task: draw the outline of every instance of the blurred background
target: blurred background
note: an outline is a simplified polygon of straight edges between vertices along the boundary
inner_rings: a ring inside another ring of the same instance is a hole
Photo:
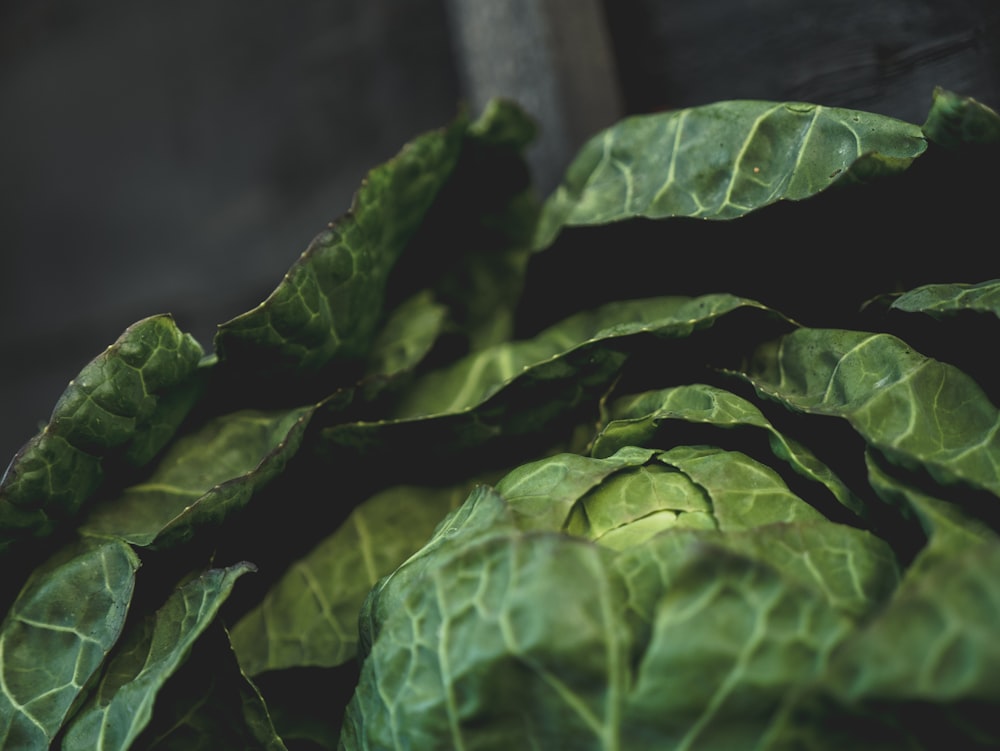
[[[463,101],[476,112],[494,94],[514,97],[541,122],[541,136],[530,155],[537,185],[547,193],[583,139],[624,115],[741,98],[806,101],[867,110],[922,123],[937,85],[1000,107],[1000,5],[994,0],[322,0],[276,0],[154,3],[147,0],[4,0],[0,13],[0,467],[45,420],[69,379],[136,319],[168,311],[210,351],[215,326],[262,301],[317,232],[349,208],[352,194],[369,169],[394,155],[412,136],[450,121]]]

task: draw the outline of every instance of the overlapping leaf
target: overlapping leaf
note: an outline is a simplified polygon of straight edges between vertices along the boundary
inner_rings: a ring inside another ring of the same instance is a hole
[[[220,327],[211,359],[165,315],[141,321],[71,383],[47,428],[18,454],[0,485],[0,546],[50,531],[82,510],[110,467],[135,473],[88,511],[80,540],[33,573],[0,627],[0,746],[46,748],[284,748],[285,741],[331,747],[358,656],[362,675],[347,714],[340,748],[760,748],[927,748],[941,727],[956,748],[994,748],[1000,655],[994,637],[1000,609],[996,498],[1000,493],[997,409],[970,377],[886,334],[800,328],[760,351],[743,375],[763,397],[798,412],[785,423],[762,402],[684,378],[720,365],[700,362],[723,328],[699,334],[733,312],[790,322],[759,302],[729,295],[628,300],[576,314],[528,339],[511,339],[529,253],[550,244],[563,228],[641,218],[734,219],[777,202],[808,199],[832,187],[903,171],[926,150],[972,159],[1000,141],[1000,117],[974,100],[938,90],[923,128],[877,115],[799,103],[733,102],[627,119],[588,142],[539,218],[521,152],[534,135],[531,120],[510,103],[495,101],[475,123],[461,116],[443,130],[423,135],[368,177],[347,214],[320,234],[265,302]],[[858,498],[836,473],[851,457],[823,451],[828,467],[783,426],[822,429],[825,416],[842,417],[868,443],[869,482]],[[237,602],[231,650],[222,609],[248,562],[204,571],[203,547],[184,545],[194,533],[220,534],[212,556],[234,560],[264,556],[276,585],[261,603]],[[963,310],[998,313],[993,280],[979,284],[929,285],[898,297],[894,307],[944,318]],[[317,671],[323,709],[303,708],[272,722],[301,697],[262,693],[248,677],[297,681],[296,668]],[[325,467],[346,523],[302,557],[302,539],[322,539],[309,501]],[[229,535],[233,513],[280,476],[252,510],[275,527]],[[159,611],[133,596],[135,582],[161,582],[179,582]],[[678,435],[724,435],[726,447],[680,441],[666,431],[683,423]],[[493,478],[461,503],[456,478]],[[172,438],[191,404],[204,393],[207,409]],[[910,537],[881,526],[890,507]],[[772,449],[731,450],[765,435]],[[747,328],[746,347],[772,334]],[[152,570],[144,581],[133,544]],[[140,477],[134,468],[158,457],[158,464]],[[826,496],[855,512],[847,518]]]
[[[958,504],[933,497],[892,477],[875,462],[869,461],[873,485],[887,501],[908,504],[917,512],[927,532],[927,543],[904,573],[899,587],[872,619],[850,634],[831,656],[823,671],[801,692],[790,694],[763,747],[774,751],[807,747],[831,751],[849,745],[864,749],[905,748],[919,750],[936,748],[941,728],[948,727],[949,741],[965,748],[987,749],[1000,743],[995,721],[995,702],[1000,690],[997,678],[1000,660],[994,632],[1000,612],[1000,547],[996,533],[970,515]]]
[[[629,447],[603,460],[563,454],[515,469],[497,484],[505,496],[483,486],[444,521],[430,543],[373,590],[362,616],[373,620],[359,687],[348,709],[341,749],[402,748],[415,741],[428,747],[542,747],[567,742],[582,748],[700,747],[726,749],[764,736],[791,686],[804,685],[820,673],[833,649],[892,593],[899,575],[894,557],[884,542],[864,531],[828,522],[788,491],[778,477],[749,458],[720,450],[679,446],[665,453]],[[622,545],[608,538],[659,513],[673,518],[654,529],[640,529]],[[684,513],[709,522],[685,523]]]
[[[81,528],[84,534],[124,539],[135,545],[169,546],[192,536],[200,525],[219,524],[228,515],[244,507],[254,493],[282,471],[289,458],[295,454],[315,407],[309,406],[275,413],[247,410],[213,419],[197,432],[184,436],[173,445],[147,479],[126,489],[118,496],[98,505]]]
[[[1000,496],[1000,437],[997,430],[1000,414],[977,383],[957,367],[926,357],[912,349],[907,343],[891,335],[832,329],[800,329],[761,349],[748,377],[760,392],[797,410],[845,418],[869,443],[895,461],[911,468],[921,467],[942,483],[964,483]]]
[[[242,563],[223,569],[211,569],[176,589],[160,609],[129,631],[105,669],[94,693],[69,724],[62,746],[65,751],[106,751],[127,749],[149,721],[157,693],[185,660],[196,640],[214,619],[219,608],[229,595],[237,579],[255,568],[249,564]]]
[[[571,163],[562,184],[547,201],[536,236],[536,249],[548,246],[563,226],[601,224],[639,216],[653,218],[679,216],[721,219],[735,218],[780,200],[800,200],[809,197],[850,176],[856,178],[903,171],[927,146],[920,127],[880,115],[809,104],[759,101],[728,101],[675,111],[628,117],[589,140]]]
[[[259,373],[295,373],[300,377],[323,367],[335,359],[359,359],[368,355],[377,328],[384,315],[383,304],[390,275],[404,250],[421,228],[444,187],[448,184],[466,149],[475,149],[478,143],[501,144],[511,160],[533,135],[533,124],[515,104],[497,101],[473,124],[463,113],[445,127],[414,138],[394,158],[372,170],[356,194],[350,211],[317,236],[269,297],[257,307],[219,326],[215,341],[220,361],[229,371],[253,369]]]
[[[358,638],[358,615],[368,593],[380,578],[389,574],[429,539],[438,524],[467,495],[468,487],[446,488],[405,487],[399,486],[381,492],[359,505],[340,528],[306,555],[295,562],[258,605],[236,623],[232,630],[232,641],[242,667],[249,675],[291,667],[338,665],[356,656]]]
[[[774,428],[757,406],[731,392],[704,384],[692,384],[620,398],[609,407],[609,421],[595,438],[591,452],[596,457],[606,456],[628,445],[648,446],[664,422],[671,420],[707,423],[723,427],[752,426],[766,430],[775,455],[787,461],[795,471],[824,485],[841,504],[860,516],[865,516],[865,506],[830,468],[823,463],[804,445]]]
[[[752,309],[769,316],[774,314],[756,301],[725,294],[696,297],[664,297],[613,303],[575,315],[546,329],[533,338],[497,345],[459,360],[451,366],[428,374],[409,388],[393,419],[331,426],[322,431],[324,439],[332,445],[363,452],[406,446],[421,451],[434,450],[436,456],[450,455],[461,447],[472,448],[498,436],[514,436],[543,429],[549,422],[606,388],[627,358],[630,341],[640,337],[684,338],[713,325],[719,318],[740,309]]]
[[[378,650],[365,661],[358,690],[349,707],[341,742],[342,749],[467,748],[486,745],[493,748],[557,747],[612,748],[619,732],[621,696],[628,682],[628,631],[619,627],[622,591],[612,585],[602,549],[558,534],[508,538],[497,534],[473,542],[427,569],[420,585],[403,592],[400,608],[386,621],[375,645]],[[587,587],[566,587],[567,580],[585,579]]]
[[[382,312],[381,303],[389,273],[454,168],[468,122],[458,117],[451,125],[413,140],[393,159],[371,171],[355,198],[350,212],[317,236],[269,297],[257,307],[219,326],[215,343],[221,361],[231,367],[251,367],[274,372],[319,369],[335,357],[358,357],[366,355]]]
[[[217,617],[194,644],[189,657],[157,694],[154,712],[149,724],[135,739],[132,747],[160,751],[216,751],[220,749],[253,749],[257,751],[286,751],[286,744],[279,736],[260,691],[241,671],[229,643],[227,633]]]
[[[90,542],[66,548],[33,573],[0,625],[0,747],[14,749],[46,749],[57,734],[67,716],[121,634],[132,598],[139,561],[129,546],[118,540],[99,543]]]
[[[149,461],[169,440],[196,398],[198,385],[193,378],[204,351],[191,336],[180,331],[168,315],[149,317],[130,326],[115,343],[84,367],[58,400],[48,424],[19,451],[0,480],[0,550],[24,535],[47,535],[58,522],[72,517],[102,483],[104,458],[113,455],[141,465]]]

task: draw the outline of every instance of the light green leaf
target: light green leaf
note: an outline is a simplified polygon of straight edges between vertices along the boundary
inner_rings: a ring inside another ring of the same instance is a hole
[[[1000,318],[1000,280],[995,279],[978,283],[959,283],[923,285],[900,295],[891,303],[891,308],[908,312],[923,312],[935,318],[940,318],[966,310],[990,313]]]
[[[430,415],[460,412],[476,406],[530,369],[541,366],[579,348],[595,349],[601,342],[614,343],[610,340],[650,333],[665,337],[682,338],[701,328],[711,326],[717,318],[743,306],[763,307],[751,301],[728,295],[708,295],[700,298],[668,297],[624,301],[607,304],[595,310],[579,313],[546,329],[531,339],[500,344],[462,359],[449,368],[430,374],[414,385],[398,409],[398,416],[403,419]]]
[[[612,584],[605,561],[609,551],[562,535],[531,534],[522,536],[486,535],[425,569],[423,580],[400,593],[402,602],[386,618],[373,650],[364,663],[358,689],[347,710],[341,744],[343,750],[412,748],[487,749],[538,748],[618,748],[623,698],[629,682],[628,631],[620,623],[623,591]],[[567,582],[586,582],[586,586],[567,586]]]
[[[759,392],[803,412],[842,417],[850,422],[866,441],[896,463],[912,468],[923,467],[938,481],[946,484],[965,483],[1000,496],[1000,414],[974,380],[954,366],[924,356],[892,335],[831,329],[800,329],[761,349],[747,376]]]
[[[60,521],[72,518],[102,483],[105,457],[123,457],[132,464],[146,464],[168,441],[197,397],[196,369],[204,351],[190,335],[180,332],[169,315],[145,318],[129,327],[116,342],[84,367],[58,400],[48,424],[18,452],[0,480],[0,550],[27,535],[48,535]]]
[[[362,657],[368,654],[387,615],[400,607],[401,598],[426,575],[428,567],[439,565],[442,560],[456,553],[473,540],[516,530],[509,504],[487,484],[475,487],[460,506],[446,515],[438,524],[429,540],[392,571],[381,578],[367,595],[362,605],[359,618],[359,652]]]
[[[255,492],[281,472],[287,462],[296,452],[315,407],[308,406],[290,410],[268,412],[245,410],[213,419],[196,432],[184,436],[173,445],[147,479],[124,490],[119,496],[97,505],[80,530],[85,534],[103,537],[118,537],[140,546],[170,546],[189,538],[201,525],[217,524],[228,515],[244,507]]]
[[[650,461],[655,452],[636,448],[625,449],[610,457],[595,459],[571,453],[562,453],[543,459],[525,463],[507,473],[495,486],[495,490],[508,502],[512,514],[516,516],[518,529],[525,530],[551,531],[565,529],[573,509],[584,496],[616,473],[630,467],[640,467]],[[577,536],[588,536],[581,532]]]
[[[457,361],[453,366],[424,375],[405,395],[394,419],[368,422],[344,423],[322,429],[322,436],[331,449],[346,449],[369,456],[396,455],[404,449],[411,456],[420,456],[424,465],[455,458],[456,452],[468,451],[491,440],[543,434],[552,422],[569,414],[578,405],[592,400],[608,387],[627,359],[631,349],[652,338],[683,338],[714,325],[719,318],[740,309],[755,310],[770,317],[774,312],[754,301],[725,294],[696,297],[667,297],[616,302],[573,316],[528,339],[497,345]]]
[[[293,565],[259,603],[233,626],[231,637],[242,668],[250,675],[289,667],[336,666],[356,656],[358,640],[358,615],[370,589],[428,541],[442,519],[466,497],[469,487],[439,488],[399,486],[382,491],[359,505],[336,531]]]
[[[996,637],[996,625],[1000,617],[1000,546],[993,540],[967,545],[947,555],[936,555],[912,575],[908,572],[895,595],[873,619],[847,638],[833,655],[822,674],[805,690],[788,696],[789,701],[771,731],[769,742],[762,747],[772,751],[807,748],[828,751],[848,747],[876,751],[886,748],[926,751],[940,747],[943,728],[948,734],[948,744],[971,749],[996,748],[1000,741],[996,720],[996,698],[1000,693],[1000,649]]]
[[[678,446],[657,454],[658,460],[681,471],[707,495],[711,505],[711,512],[720,530],[729,532],[774,523],[818,521],[825,518],[810,505],[790,491],[786,484],[774,470],[742,453],[705,446]]]
[[[617,471],[583,496],[574,505],[564,526],[566,533],[588,539],[615,550],[625,550],[644,543],[662,531],[682,527],[716,529],[710,500],[702,489],[684,474],[657,462],[650,463]]]
[[[756,405],[729,391],[705,384],[691,384],[619,398],[611,404],[608,413],[609,421],[596,437],[591,451],[594,456],[607,456],[625,445],[648,446],[667,420],[679,420],[717,425],[723,427],[752,426],[766,430],[774,454],[784,460],[798,473],[825,486],[841,504],[859,516],[867,515],[864,505],[830,468],[818,459],[813,452],[796,440],[781,433],[773,426]]]
[[[803,103],[782,103],[763,101],[728,101],[691,108],[626,118],[587,141],[569,167],[563,183],[547,201],[536,235],[535,248],[546,248],[564,226],[601,224],[636,217],[660,218],[678,216],[729,220],[780,200],[800,200],[811,196],[840,181],[905,170],[927,147],[920,127],[876,114]]]
[[[129,546],[120,541],[107,541],[102,543],[86,542],[66,548],[33,572],[0,626],[0,747],[7,749],[46,749],[121,633],[132,597],[139,560]]]
[[[92,696],[69,723],[62,747],[63,751],[125,751],[150,720],[155,699],[161,687],[186,660],[194,643],[215,617],[219,608],[229,595],[237,579],[255,568],[249,563],[239,563],[224,569],[212,569],[185,583],[173,592],[162,607],[128,632],[109,662]]]
[[[850,631],[850,620],[829,607],[823,594],[794,584],[777,569],[704,545],[684,564],[656,606],[650,639],[638,665],[622,727],[622,748],[702,749],[720,751],[738,748],[755,748],[786,695],[821,671],[831,652]]]

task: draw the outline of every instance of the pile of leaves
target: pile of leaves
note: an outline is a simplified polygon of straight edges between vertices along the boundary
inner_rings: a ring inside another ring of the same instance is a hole
[[[735,101],[627,118],[585,144],[554,194],[537,196],[524,158],[536,126],[514,103],[502,101],[417,138],[367,176],[350,210],[317,236],[264,302],[218,327],[210,353],[166,314],[137,321],[71,380],[44,427],[13,458],[0,483],[0,552],[6,573],[0,589],[0,745],[5,749],[692,749],[902,749],[998,747],[1000,698],[1000,416],[991,354],[1000,309],[1000,287],[968,218],[990,216],[989,171],[1000,162],[1000,116],[975,100],[938,89],[922,126],[871,113],[800,103]]]

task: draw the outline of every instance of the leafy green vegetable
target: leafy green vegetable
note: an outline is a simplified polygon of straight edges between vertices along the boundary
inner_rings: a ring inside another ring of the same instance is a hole
[[[802,103],[780,103],[760,101],[732,101],[658,114],[630,117],[594,137],[582,149],[569,168],[564,181],[546,204],[536,243],[539,248],[549,244],[562,225],[607,223],[637,216],[656,218],[683,216],[717,219],[735,218],[780,200],[802,200],[848,178],[866,179],[904,169],[927,148],[922,130],[914,125],[878,115]]]
[[[61,551],[32,574],[0,625],[0,669],[2,677],[0,699],[0,730],[4,748],[45,748],[55,736],[88,683],[97,672],[122,632],[135,582],[139,560],[129,546],[119,540],[99,544],[85,544]]]
[[[704,286],[724,257],[716,248],[631,238],[629,249],[599,240],[602,256],[573,254],[606,225],[671,228],[694,218],[739,230],[843,209],[826,198],[880,186],[909,207],[915,195],[935,191],[949,208],[956,186],[922,164],[973,165],[1000,157],[1000,116],[977,101],[938,88],[924,125],[812,103],[737,101],[629,118],[592,137],[551,196],[536,196],[524,158],[536,125],[515,103],[500,101],[417,138],[367,177],[348,212],[318,235],[264,302],[219,327],[211,354],[163,314],[139,321],[71,381],[45,428],[17,453],[0,482],[0,550],[9,574],[0,590],[0,746],[21,749],[511,749],[909,749],[997,747],[1000,667],[1000,453],[991,343],[1000,309],[994,268],[975,278],[942,277],[885,293],[833,326],[808,326],[761,296]],[[795,267],[760,268],[808,291],[844,258],[813,253]],[[615,296],[569,295],[601,286],[625,249],[636,288]],[[555,285],[551,278],[529,295],[538,257],[563,259]],[[781,224],[772,236],[810,249],[811,226],[796,235]],[[864,230],[842,240],[880,254]],[[682,260],[705,258],[696,280]],[[964,214],[937,219],[964,232]]]
[[[170,317],[161,314],[135,323],[73,379],[57,403],[48,424],[19,451],[0,480],[0,547],[5,547],[28,533],[47,536],[63,518],[72,518],[102,483],[105,458],[117,453],[133,464],[146,464],[170,439],[196,398],[197,382],[192,380],[204,350],[191,336],[181,332]]]

